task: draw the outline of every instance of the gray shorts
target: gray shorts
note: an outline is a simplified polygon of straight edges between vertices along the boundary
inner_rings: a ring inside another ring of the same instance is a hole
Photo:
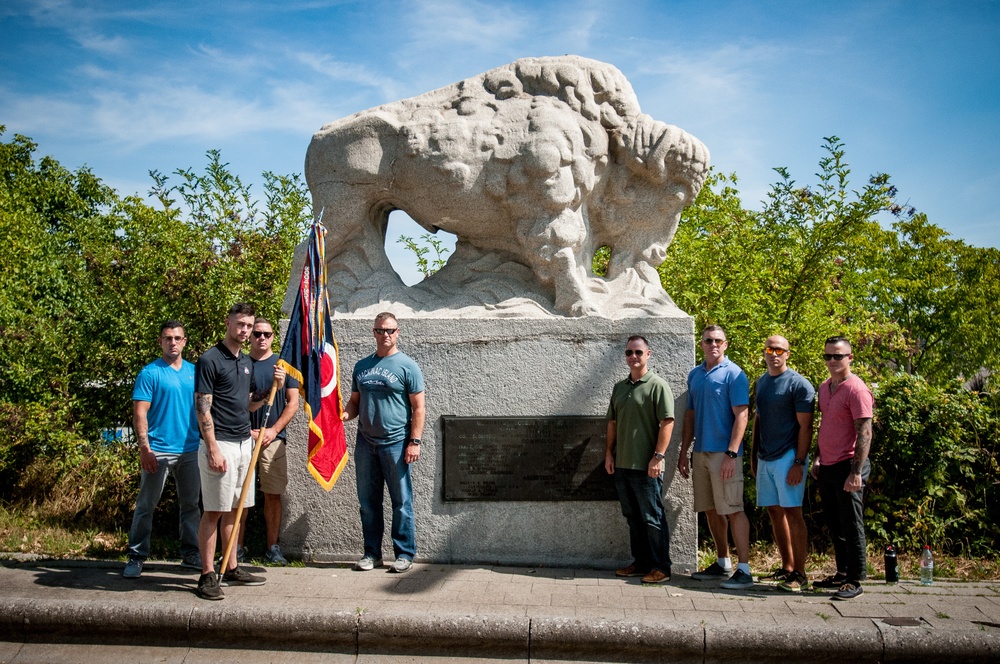
[[[226,472],[217,472],[209,468],[206,445],[203,439],[200,443],[198,457],[200,473],[203,510],[210,512],[228,512],[238,507],[243,484],[249,471],[250,475],[250,489],[244,502],[243,508],[252,507],[255,503],[255,497],[253,471],[250,467],[253,449],[253,440],[249,438],[243,441],[229,441],[217,440],[217,445],[226,462]]]

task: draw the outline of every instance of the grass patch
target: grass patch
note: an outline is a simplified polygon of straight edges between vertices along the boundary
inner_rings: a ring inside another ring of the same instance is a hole
[[[963,581],[1000,581],[1000,558],[976,558],[935,552],[935,578]],[[781,560],[776,546],[770,543],[758,542],[751,546],[750,565],[755,574],[764,575],[781,566]],[[817,576],[835,573],[835,564],[831,553],[813,551],[807,556],[806,575]],[[897,563],[901,579],[919,579],[920,551],[908,552],[897,552]],[[868,555],[868,575],[871,580],[884,580],[883,556],[884,551],[881,547],[869,546]],[[699,570],[714,562],[716,555],[714,548],[701,548],[698,553]],[[730,556],[735,556],[735,550],[731,550]]]
[[[45,515],[35,508],[13,509],[0,505],[0,552],[33,554],[57,557],[120,558],[126,545],[127,534],[121,531],[103,531],[97,528],[65,523],[64,519]]]

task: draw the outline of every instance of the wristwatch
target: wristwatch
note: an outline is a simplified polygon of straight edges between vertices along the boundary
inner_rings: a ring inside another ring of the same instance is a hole
[[[802,466],[806,465],[806,460],[804,459],[795,458],[793,462],[797,465],[802,465]]]
[[[725,453],[727,457],[734,459],[738,458],[738,454],[735,452],[726,449]]]
[[[412,438],[407,440],[408,443],[411,444],[419,446],[422,442],[422,439],[418,438]]]
[[[666,456],[662,453],[658,452],[654,452],[654,458],[658,460],[663,460]]]

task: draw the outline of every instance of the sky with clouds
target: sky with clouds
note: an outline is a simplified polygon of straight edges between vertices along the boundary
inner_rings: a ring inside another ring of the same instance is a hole
[[[709,146],[716,169],[737,173],[745,206],[758,207],[783,165],[800,184],[814,184],[824,136],[837,135],[845,144],[856,189],[877,171],[890,174],[902,198],[956,237],[978,246],[1000,247],[1000,0],[777,2],[654,0],[284,0],[175,0],[171,2],[78,0],[3,0],[0,4],[0,123],[7,126],[4,141],[23,133],[70,169],[86,165],[122,194],[148,193],[150,171],[204,166],[206,150],[219,148],[234,172],[260,189],[260,172],[300,173],[311,134],[325,123],[377,105],[429,91],[524,57],[575,54],[612,63],[630,80],[645,114],[689,131]]]

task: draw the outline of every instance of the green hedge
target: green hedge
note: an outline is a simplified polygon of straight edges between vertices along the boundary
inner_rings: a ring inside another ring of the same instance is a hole
[[[931,549],[980,555],[995,551],[1000,541],[1000,486],[998,482],[997,444],[1000,433],[1000,398],[996,380],[981,393],[964,390],[959,382],[943,387],[932,386],[918,376],[902,374],[884,380],[875,387],[876,410],[872,455],[873,469],[865,507],[866,526],[871,541],[892,543],[901,548],[915,549],[930,543]]]

